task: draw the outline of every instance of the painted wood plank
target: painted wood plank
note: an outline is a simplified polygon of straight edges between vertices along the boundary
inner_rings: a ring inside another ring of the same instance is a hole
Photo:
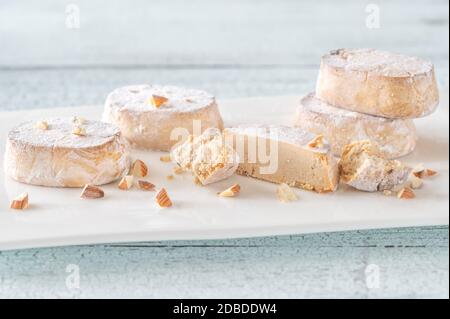
[[[219,99],[277,95],[294,95],[305,94],[314,90],[318,69],[318,64],[310,67],[295,67],[290,66],[282,67],[228,67],[152,68],[84,68],[0,70],[0,110],[9,110],[35,108],[45,108],[56,106],[102,105],[108,93],[117,87],[131,84],[148,83],[171,84],[204,89],[216,95]],[[442,65],[435,65],[440,87],[448,90],[448,66]]]
[[[316,63],[318,56],[327,50],[342,47],[374,47],[423,56],[438,63],[448,61],[448,2],[444,0],[423,1],[395,0],[381,0],[376,2],[380,13],[380,28],[368,28],[366,23],[370,1],[347,0],[343,1],[302,1],[290,0],[276,1],[264,0],[256,2],[249,0],[218,1],[198,0],[189,1],[175,0],[169,2],[162,0],[153,1],[137,0],[131,3],[126,1],[113,2],[105,0],[94,1],[84,0],[70,1],[76,7],[67,7],[67,2],[47,1],[32,2],[21,0],[3,0],[0,5],[0,37],[2,45],[0,65],[75,65],[196,64],[296,64],[305,65]]]
[[[188,242],[163,242],[145,246],[134,245],[130,246],[88,246],[0,252],[0,297],[142,297],[201,298],[206,296],[214,298],[244,298],[248,297],[273,298],[316,298],[334,297],[341,298],[410,297],[414,298],[425,297],[448,298],[448,227],[417,229],[412,228],[387,231],[367,231],[237,240]],[[73,267],[78,267],[80,278],[79,289],[69,289],[66,285],[67,276],[73,273]],[[374,269],[378,271],[379,285],[370,277],[374,274]]]

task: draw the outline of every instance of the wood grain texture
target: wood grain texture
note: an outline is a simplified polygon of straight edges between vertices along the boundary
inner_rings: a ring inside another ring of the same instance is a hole
[[[99,105],[103,104],[108,93],[120,86],[132,84],[151,83],[170,84],[203,89],[216,95],[219,99],[261,96],[290,95],[305,94],[314,91],[318,68],[318,64],[314,67],[279,66],[256,67],[209,67],[187,67],[183,68],[175,67],[147,68],[94,68],[19,70],[0,70],[0,110],[11,110],[56,107],[62,106]],[[440,64],[437,69],[439,87],[448,89],[448,68]]]
[[[420,56],[435,62],[439,85],[448,88],[448,0],[421,1],[415,0],[376,1],[380,9],[380,29],[366,28],[366,6],[372,1],[298,1],[294,0],[272,1],[210,1],[206,0],[180,1],[94,1],[82,0],[72,1],[80,9],[80,29],[66,28],[66,3],[48,0],[36,2],[5,0],[0,3],[0,110],[8,110],[103,103],[107,93],[116,87],[132,83],[148,83],[174,84],[205,89],[223,98],[307,93],[313,91],[320,54],[339,47],[371,47]],[[448,227],[428,227],[231,240],[143,243],[137,244],[85,246],[0,252],[0,297],[179,297],[186,298],[223,297],[312,298],[449,297],[449,266]],[[80,268],[80,289],[69,290],[66,286],[67,266],[73,264]],[[373,264],[380,269],[380,287],[368,289],[366,268]]]
[[[419,0],[376,1],[380,12],[380,28],[370,28],[366,27],[367,5],[373,1],[342,0],[337,3],[332,0],[320,1],[272,0],[241,0],[221,1],[193,0],[188,2],[180,0],[129,1],[79,0],[69,2],[76,5],[79,13],[79,29],[67,28],[73,9],[66,13],[66,2],[48,1],[33,2],[22,0],[4,0],[0,6],[0,37],[2,41],[2,53],[0,57],[0,66],[55,65],[120,65],[235,64],[308,65],[315,62],[323,52],[340,47],[373,47],[420,55],[437,63],[448,61],[448,1],[438,0],[424,2]]]
[[[344,298],[409,297],[413,298],[436,297],[448,297],[448,228],[444,227],[345,232],[338,233],[232,240],[209,241],[169,242],[74,247],[0,252],[0,297],[114,297],[203,298],[207,296],[213,298],[318,298],[333,297]],[[70,289],[66,288],[66,266],[76,264],[80,272],[80,289]],[[380,288],[368,289],[366,270],[368,265],[378,265],[380,272]]]
[[[205,89],[223,98],[306,93],[313,90],[321,55],[331,49],[343,47],[371,47],[420,56],[434,62],[440,86],[448,88],[448,2],[444,0],[422,1],[398,0],[394,1],[382,0],[377,2],[380,12],[380,28],[367,28],[366,23],[370,1],[343,0],[338,3],[331,0],[321,1],[271,0],[253,1],[223,1],[193,0],[188,3],[180,0],[133,1],[132,6],[125,1],[116,2],[79,0],[72,2],[79,11],[79,29],[68,28],[67,23],[72,11],[66,12],[66,4],[48,0],[37,2],[5,0],[0,5],[0,38],[2,45],[0,56],[0,109],[36,108],[60,105],[83,105],[103,103],[107,93],[121,85],[146,82],[190,86]]]

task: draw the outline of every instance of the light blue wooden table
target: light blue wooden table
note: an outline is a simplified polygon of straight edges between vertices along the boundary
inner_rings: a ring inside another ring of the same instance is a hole
[[[423,1],[305,1],[209,1],[205,0],[181,1],[73,1],[69,7],[64,2],[47,0],[37,2],[4,0],[0,5],[0,110],[7,110],[102,103],[107,93],[118,86],[133,83],[167,83],[206,89],[222,98],[305,93],[313,90],[320,55],[330,49],[341,47],[373,47],[421,56],[435,62],[440,87],[448,89],[449,42],[448,0]],[[364,231],[231,240],[142,243],[35,249],[0,252],[0,297],[168,297],[303,298],[326,297],[348,298],[449,297],[449,265],[448,226]]]

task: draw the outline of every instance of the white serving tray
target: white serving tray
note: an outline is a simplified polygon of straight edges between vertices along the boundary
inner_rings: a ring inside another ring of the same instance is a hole
[[[171,209],[158,209],[154,203],[154,193],[132,190],[126,192],[118,190],[116,184],[105,186],[106,198],[99,200],[83,200],[79,198],[80,189],[59,189],[29,186],[12,181],[0,169],[0,250],[51,246],[139,241],[195,239],[212,239],[321,232],[413,226],[448,225],[449,189],[449,131],[448,94],[446,93],[437,112],[430,116],[416,121],[420,138],[416,151],[403,159],[410,164],[423,163],[439,172],[438,176],[425,181],[424,187],[417,191],[417,198],[413,200],[400,200],[395,197],[387,197],[379,193],[363,193],[344,188],[333,194],[320,194],[296,189],[300,201],[285,204],[278,201],[275,194],[276,185],[240,176],[205,187],[196,186],[188,174],[176,175],[175,180],[169,181],[165,177],[172,173],[172,164],[159,162],[161,152],[135,153],[136,157],[146,161],[150,169],[149,180],[158,186],[166,187],[174,203]],[[242,123],[261,123],[290,124],[299,97],[282,97],[256,98],[220,101],[220,108],[227,125]],[[54,116],[81,116],[98,120],[102,111],[101,105],[13,112],[0,112],[0,156],[3,165],[4,142],[9,128],[23,121]],[[12,197],[24,191],[29,192],[31,207],[27,211],[16,211],[9,209],[9,202]],[[233,183],[238,183],[243,187],[238,198],[220,198],[215,194]]]

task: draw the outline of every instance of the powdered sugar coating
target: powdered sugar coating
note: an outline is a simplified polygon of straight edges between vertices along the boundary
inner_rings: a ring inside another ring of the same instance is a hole
[[[392,77],[409,77],[420,74],[424,74],[431,71],[433,67],[432,63],[426,61],[421,58],[392,53],[389,52],[365,48],[367,49],[341,49],[333,51],[324,57],[330,65],[352,71],[356,71],[369,72],[374,74]]]
[[[298,127],[317,134],[323,134],[330,143],[332,150],[335,155],[340,156],[344,147],[352,142],[360,140],[369,140],[376,145],[385,157],[392,158],[403,156],[413,151],[416,145],[417,137],[415,126],[412,120],[406,119],[391,119],[350,111],[333,106],[316,98],[314,92],[304,97],[297,108],[294,126]]]
[[[272,139],[298,146],[303,148],[307,148],[312,151],[322,153],[327,153],[330,149],[328,142],[324,140],[323,147],[310,148],[307,144],[315,139],[318,135],[299,128],[280,125],[241,125],[225,129],[231,133],[239,134],[260,137],[268,139]]]
[[[192,134],[198,130],[203,131],[209,127],[223,129],[223,123],[218,106],[213,96],[203,91],[180,88],[172,86],[144,85],[135,85],[118,88],[108,95],[105,104],[102,120],[117,125],[120,129],[123,135],[134,148],[153,150],[170,151],[171,147],[178,141],[177,137],[181,131],[188,134]],[[168,99],[157,107],[153,105],[153,94]]]
[[[74,118],[51,118],[44,121],[48,123],[48,129],[44,130],[37,127],[38,121],[28,121],[21,124],[11,130],[8,136],[9,140],[38,147],[76,148],[78,149],[83,148],[97,147],[111,141],[117,135],[121,133],[115,125],[98,121],[84,120],[82,124],[75,123]],[[81,127],[86,131],[86,136],[80,136],[73,134],[74,129],[77,125]]]
[[[215,98],[206,92],[199,90],[183,88],[173,86],[147,85],[134,85],[117,88],[107,96],[106,104],[118,111],[123,110],[139,112],[191,112],[208,106],[215,102]],[[154,107],[149,101],[152,95],[163,96],[169,100],[158,108]]]
[[[396,160],[388,160],[380,156],[376,146],[369,141],[359,141],[346,146],[339,164],[341,175],[341,181],[359,190],[371,192],[377,191],[390,190],[401,184],[405,183],[412,169],[401,162]]]
[[[21,124],[10,131],[6,145],[4,167],[6,174],[13,179],[28,184],[55,187],[82,187],[86,184],[103,185],[111,182],[127,174],[130,167],[130,160],[129,145],[116,126],[100,122],[84,120],[75,124],[72,118],[52,118],[45,121],[48,125],[47,129],[37,128],[37,121],[29,121]],[[86,131],[81,137],[72,133],[75,126],[80,126]]]
[[[330,115],[338,121],[342,118],[362,118],[367,117],[381,121],[385,121],[389,119],[373,116],[361,113],[350,111],[333,106],[324,102],[319,99],[315,98],[315,94],[313,92],[302,98],[299,108],[305,109],[311,112],[328,115]]]

